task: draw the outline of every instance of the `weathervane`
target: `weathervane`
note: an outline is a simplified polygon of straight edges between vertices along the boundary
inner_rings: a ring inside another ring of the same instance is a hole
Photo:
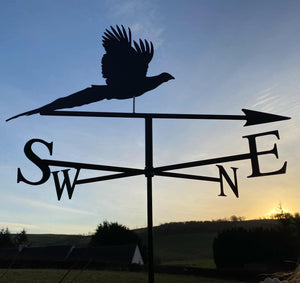
[[[228,162],[244,160],[250,160],[252,172],[248,177],[255,177],[282,174],[286,173],[287,161],[281,163],[276,171],[262,172],[259,163],[258,156],[271,154],[278,158],[278,152],[276,142],[271,149],[259,152],[257,148],[257,138],[271,135],[279,139],[279,132],[276,130],[249,135],[242,137],[248,141],[249,151],[245,153],[208,159],[157,167],[153,167],[153,119],[181,119],[246,120],[245,126],[249,126],[289,119],[291,118],[283,116],[243,109],[244,115],[181,114],[149,113],[135,113],[135,106],[133,106],[133,113],[107,112],[59,111],[56,109],[70,108],[98,101],[104,99],[122,99],[133,98],[133,105],[135,105],[135,98],[155,88],[174,77],[167,73],[152,77],[146,77],[148,65],[153,56],[154,51],[152,42],[139,40],[139,44],[133,40],[134,47],[132,47],[131,33],[130,29],[126,32],[125,28],[116,26],[116,29],[111,26],[111,31],[106,30],[103,37],[103,45],[106,51],[102,59],[102,74],[106,80],[107,86],[94,86],[59,99],[42,107],[15,116],[7,120],[8,121],[23,115],[30,115],[38,113],[42,115],[55,116],[97,117],[132,118],[141,118],[145,120],[145,168],[134,168],[74,162],[49,159],[42,159],[32,151],[33,143],[41,143],[49,150],[49,154],[53,155],[53,142],[48,142],[41,139],[31,139],[25,144],[24,151],[27,158],[35,164],[42,172],[42,178],[37,181],[27,180],[19,167],[17,173],[17,182],[24,182],[31,185],[41,185],[48,181],[52,174],[58,200],[60,200],[63,192],[66,187],[69,199],[71,199],[76,186],[82,184],[91,183],[134,176],[143,175],[147,178],[147,203],[148,233],[148,263],[149,282],[154,282],[153,254],[153,239],[152,230],[153,226],[152,209],[152,177],[157,176],[198,180],[218,183],[220,187],[219,196],[226,196],[224,189],[224,179],[236,197],[239,197],[237,174],[238,168],[232,166],[233,180],[229,175],[222,164]],[[217,176],[204,176],[173,172],[175,170],[203,166],[216,165]],[[113,172],[107,175],[83,179],[79,177],[82,170],[93,170]],[[72,181],[68,172],[72,169],[76,170],[74,178]],[[57,171],[51,171],[50,167],[64,168]]]

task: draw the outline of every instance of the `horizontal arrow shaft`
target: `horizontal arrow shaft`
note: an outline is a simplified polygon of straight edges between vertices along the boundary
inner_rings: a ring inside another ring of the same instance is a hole
[[[72,168],[77,168],[93,170],[111,171],[116,172],[132,173],[137,174],[144,174],[145,171],[141,169],[130,168],[113,166],[102,165],[73,162],[65,161],[53,160],[43,159],[43,162],[50,166],[54,166]]]
[[[136,176],[144,173],[145,172],[139,173],[141,172],[137,173],[137,172],[135,173],[121,173],[108,175],[97,177],[84,179],[78,180],[77,179],[76,184],[83,184],[97,182],[104,181],[121,178],[128,177]]]
[[[176,164],[158,167],[154,168],[154,174],[157,175],[164,171],[174,170],[200,166],[215,164],[229,162],[233,161],[249,159],[251,158],[251,154],[249,153],[245,153],[247,154],[242,154],[230,156],[221,157],[210,159],[203,160],[190,162]],[[264,154],[264,152],[259,152],[259,154]]]
[[[213,177],[201,176],[186,174],[166,172],[158,172],[154,175],[169,177],[180,178],[189,179],[205,181],[214,182],[220,182],[220,178]]]
[[[247,120],[244,126],[248,126],[278,121],[290,119],[290,117],[281,116],[252,110],[243,109],[241,110],[246,114],[242,115],[231,115],[209,114],[185,114],[151,113],[135,113],[113,112],[98,112],[76,111],[57,111],[41,112],[40,115],[59,116],[64,116],[87,117],[104,117],[127,118],[148,118],[171,119],[190,119],[223,120]]]
[[[250,159],[251,157],[251,153],[245,153],[247,154],[242,154],[215,158],[203,160],[175,164],[157,167],[153,168],[153,175],[159,175],[163,176],[162,172],[166,171],[182,169],[201,166],[223,163],[241,160]],[[118,172],[122,172],[131,176],[145,174],[145,170],[141,169],[131,168],[112,166],[92,164],[81,163],[64,161],[53,160],[43,159],[43,162],[50,166],[54,166],[72,168],[77,168],[93,170],[97,170]],[[256,153],[259,155],[267,154],[271,151],[264,151]],[[107,176],[103,176],[101,177],[96,177],[100,179],[103,178],[107,178]],[[115,176],[118,178],[123,177],[119,173],[120,177]]]
[[[173,119],[205,119],[236,120],[246,120],[245,115],[230,115],[208,114],[186,114],[152,113],[135,113],[113,112],[98,112],[76,111],[53,111],[49,112],[42,112],[41,115],[54,116],[74,116],[79,117],[77,116],[84,117],[99,117],[134,118],[152,118]]]

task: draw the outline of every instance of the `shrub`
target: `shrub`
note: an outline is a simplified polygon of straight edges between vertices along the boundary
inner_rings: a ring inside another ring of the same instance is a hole
[[[280,264],[286,261],[296,261],[299,255],[298,250],[297,238],[295,234],[291,234],[282,229],[270,229],[256,228],[251,230],[247,230],[243,228],[233,228],[233,229],[220,232],[214,240],[213,246],[214,258],[217,268],[228,267],[241,267],[245,264],[252,263],[273,263]]]

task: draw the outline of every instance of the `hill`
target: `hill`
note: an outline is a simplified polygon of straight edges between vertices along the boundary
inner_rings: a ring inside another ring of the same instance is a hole
[[[217,233],[235,227],[242,227],[246,229],[250,229],[258,227],[269,228],[273,227],[278,224],[277,220],[271,219],[259,219],[261,220],[233,221],[224,220],[202,221],[175,222],[163,224],[153,227],[153,233],[158,236],[165,234],[200,233]],[[147,232],[147,228],[142,228],[140,229],[135,229],[134,231],[139,234],[142,235]]]
[[[73,245],[77,247],[83,247],[88,245],[90,240],[91,236],[77,235],[73,235],[53,234],[28,234],[28,241],[30,245],[30,246],[34,247],[35,246],[41,246],[62,245]]]
[[[178,234],[211,233],[215,234],[221,231],[235,227],[242,227],[248,229],[259,227],[270,228],[277,224],[276,220],[270,219],[263,219],[261,220],[233,221],[222,220],[210,221],[199,221],[177,222],[168,223],[153,227],[153,232],[156,239],[172,235]],[[28,238],[31,246],[58,245],[72,244],[76,246],[87,246],[90,240],[91,236],[81,235],[48,234],[28,234]],[[135,232],[146,241],[147,233],[147,228],[141,228],[132,230]]]
[[[277,224],[276,220],[264,219],[262,220],[234,221],[219,220],[217,221],[205,221],[201,222],[195,221],[162,224],[153,228],[154,250],[154,257],[156,262],[165,265],[181,265],[193,267],[210,268],[216,268],[213,257],[213,242],[218,233],[224,230],[230,229],[234,227],[242,227],[247,229],[251,229],[257,227],[271,228]],[[145,244],[147,240],[147,229],[145,228],[134,230],[143,240]]]
[[[170,223],[160,225],[153,228],[154,240],[154,255],[156,263],[164,265],[181,265],[206,268],[215,268],[212,246],[214,239],[220,231],[234,227],[243,227],[249,229],[257,227],[271,228],[276,224],[276,220],[265,220],[231,221],[220,220],[216,221],[203,221],[199,222],[195,221]],[[77,235],[43,234],[28,234],[28,239],[31,246],[62,245],[72,244],[78,247],[88,246],[91,236]],[[142,238],[145,245],[147,244],[147,228],[133,230]]]

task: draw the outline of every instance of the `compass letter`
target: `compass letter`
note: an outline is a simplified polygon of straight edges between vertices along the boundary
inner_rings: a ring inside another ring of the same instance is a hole
[[[250,155],[251,162],[252,168],[252,173],[249,177],[254,177],[272,175],[280,174],[284,174],[286,171],[287,162],[285,160],[285,162],[281,169],[277,170],[278,171],[266,172],[264,173],[260,172],[259,164],[258,159],[258,155],[273,154],[278,158],[278,153],[276,144],[274,144],[274,146],[272,150],[263,151],[259,152],[257,150],[256,141],[256,137],[268,135],[275,135],[279,140],[279,134],[277,130],[273,131],[261,133],[245,136],[242,138],[247,138],[249,143]]]
[[[216,166],[219,168],[220,179],[220,183],[221,191],[219,195],[220,196],[226,196],[224,192],[223,177],[224,177],[228,184],[231,188],[237,198],[239,197],[238,190],[237,176],[236,172],[238,168],[231,167],[232,171],[233,169],[234,177],[234,184],[233,182],[228,175],[223,166],[219,165]]]
[[[66,169],[64,170],[60,170],[63,172],[63,176],[64,178],[62,183],[61,185],[58,177],[58,173],[61,171],[56,171],[52,172],[56,189],[58,200],[60,200],[65,186],[66,188],[67,186],[67,190],[69,198],[70,199],[72,198],[73,192],[75,188],[76,182],[78,178],[80,170],[81,169],[77,169],[74,179],[73,183],[71,185],[71,183],[68,171],[71,169]]]
[[[24,152],[27,158],[33,162],[33,163],[39,167],[42,172],[42,176],[40,180],[35,182],[30,181],[25,178],[22,173],[20,168],[18,168],[17,175],[17,183],[21,182],[21,181],[31,185],[39,185],[44,183],[49,179],[50,175],[50,169],[47,163],[45,162],[35,154],[32,150],[32,145],[35,143],[41,143],[45,145],[48,149],[51,156],[52,155],[53,147],[53,142],[49,143],[43,140],[39,139],[31,139],[26,143],[24,148]]]

